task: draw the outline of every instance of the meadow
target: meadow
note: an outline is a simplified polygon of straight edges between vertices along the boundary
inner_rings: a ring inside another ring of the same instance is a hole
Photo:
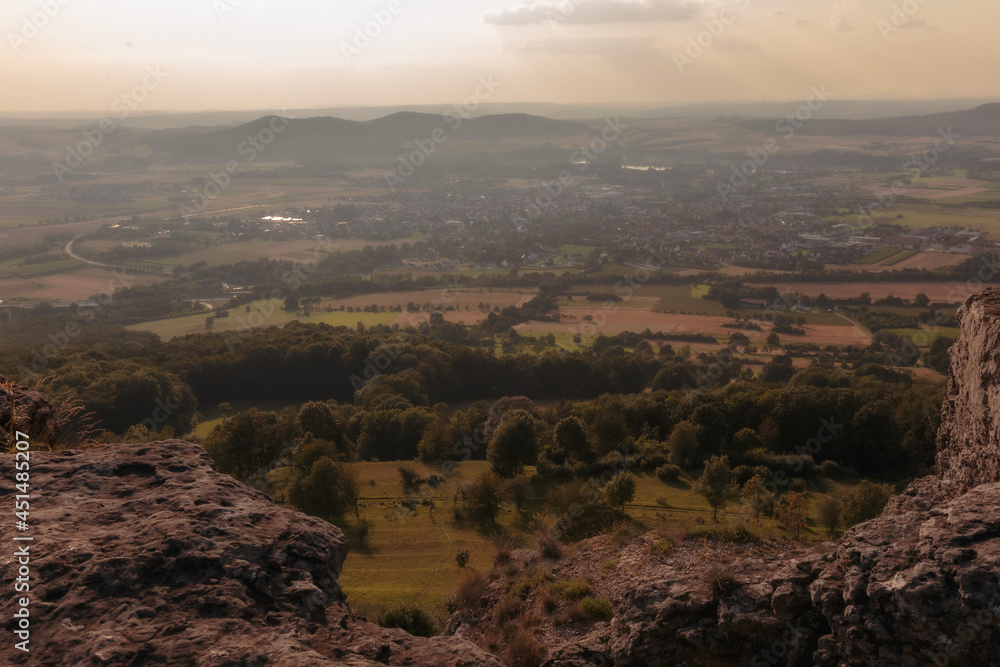
[[[412,468],[425,477],[441,470],[414,462],[363,462],[350,464],[356,473],[361,487],[360,515],[375,525],[367,546],[359,545],[354,528],[356,521],[352,514],[336,522],[353,542],[339,582],[353,603],[365,606],[416,603],[440,609],[464,571],[455,562],[456,553],[468,549],[470,556],[469,567],[484,572],[491,570],[498,545],[516,548],[533,547],[536,542],[531,520],[546,509],[548,492],[557,482],[535,476],[531,478],[531,496],[518,511],[509,500],[495,524],[479,525],[456,522],[453,511],[456,486],[488,469],[486,461],[469,461],[458,464],[456,474],[435,491],[423,486],[420,495],[404,494],[399,472],[401,466]],[[686,473],[676,482],[666,484],[650,473],[636,473],[637,490],[633,501],[626,505],[626,513],[637,524],[632,530],[693,534],[712,525],[712,511],[703,497],[692,491],[693,477]],[[818,504],[829,495],[838,495],[854,487],[855,479],[844,481],[818,479],[815,487],[807,492],[808,526],[802,537],[807,544],[829,539],[818,521]],[[773,519],[763,517],[761,527],[752,526],[745,507],[738,501],[719,514],[720,524],[744,523],[761,536],[780,538],[784,536]],[[406,503],[409,499],[417,500],[411,510]]]

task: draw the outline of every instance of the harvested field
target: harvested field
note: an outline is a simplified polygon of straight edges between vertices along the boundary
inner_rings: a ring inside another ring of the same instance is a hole
[[[654,332],[673,333],[704,333],[723,339],[743,330],[724,326],[733,320],[728,317],[658,313],[633,309],[620,309],[609,312],[584,308],[565,307],[560,310],[562,317],[561,322],[529,322],[514,327],[525,334],[554,333],[578,333],[586,336],[598,333],[613,335],[626,331],[639,332],[649,329]],[[809,342],[818,344],[851,345],[867,345],[871,343],[871,338],[855,326],[846,324],[842,326],[830,325],[805,325],[806,336],[779,335],[783,342]],[[752,341],[762,341],[771,330],[771,324],[761,323],[762,331],[750,330],[743,331]],[[588,322],[583,318],[589,314],[594,317],[594,322]]]
[[[102,292],[110,292],[119,287],[125,286],[109,270],[96,267],[90,267],[74,271],[28,279],[16,278],[0,279],[0,298],[9,299],[14,297],[37,299],[66,300],[84,299]],[[147,285],[163,280],[162,276],[126,274],[125,278],[128,285]]]

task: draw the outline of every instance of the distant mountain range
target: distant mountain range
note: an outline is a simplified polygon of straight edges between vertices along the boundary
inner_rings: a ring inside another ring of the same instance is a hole
[[[762,102],[713,102],[669,105],[631,104],[485,103],[475,111],[475,116],[515,114],[519,113],[563,120],[597,119],[619,115],[637,119],[696,117],[740,116],[746,118],[774,118],[793,111],[800,102],[787,99]],[[993,99],[954,98],[925,100],[831,100],[815,113],[817,118],[857,120],[932,114],[973,108]],[[275,112],[261,108],[235,111],[210,110],[189,112],[136,112],[124,121],[124,125],[138,129],[157,130],[190,127],[234,127]],[[440,105],[401,105],[395,106],[339,107],[288,110],[286,115],[297,118],[323,117],[327,116],[357,121],[368,121],[404,111],[440,116],[447,107]],[[107,111],[78,111],[53,113],[0,113],[0,126],[63,128],[85,127],[107,115]]]
[[[280,127],[273,141],[266,146],[266,160],[281,160],[386,158],[398,156],[405,149],[416,150],[415,142],[420,141],[430,150],[452,140],[492,142],[523,139],[555,139],[590,133],[590,128],[582,123],[552,119],[524,114],[502,114],[471,118],[411,112],[399,112],[382,118],[361,122],[330,117],[298,118],[286,119],[271,115],[228,129],[192,128],[159,131],[149,136],[146,141],[157,151],[169,152],[177,159],[192,162],[243,160],[237,153],[250,137],[267,138]]]
[[[801,127],[796,129],[796,134],[816,136],[936,137],[938,132],[950,128],[960,136],[1000,137],[1000,103],[988,103],[972,109],[917,116],[905,116],[879,119],[851,120],[815,118],[803,123]],[[736,124],[745,129],[771,134],[781,134],[782,130],[775,119],[756,119],[741,121]]]

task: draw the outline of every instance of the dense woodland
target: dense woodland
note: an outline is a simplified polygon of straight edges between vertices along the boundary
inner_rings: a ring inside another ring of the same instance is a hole
[[[790,354],[777,355],[763,367],[746,366],[732,353],[692,355],[681,342],[658,341],[654,346],[639,335],[598,336],[586,352],[566,352],[541,341],[517,354],[497,354],[493,349],[451,342],[433,325],[424,330],[395,331],[385,326],[363,331],[297,323],[255,331],[235,344],[222,333],[204,333],[163,342],[154,336],[95,321],[47,359],[39,342],[73,316],[47,316],[3,324],[4,349],[0,366],[22,380],[51,376],[54,388],[83,404],[114,439],[143,424],[145,430],[184,436],[194,427],[199,411],[228,401],[323,405],[330,426],[321,433],[300,419],[297,407],[281,413],[256,410],[233,415],[208,438],[225,461],[222,468],[244,476],[272,466],[286,449],[311,437],[338,442],[339,458],[377,460],[485,458],[498,400],[514,396],[530,397],[530,429],[538,451],[525,461],[560,475],[616,452],[630,452],[651,469],[669,462],[695,469],[712,455],[727,454],[734,464],[754,465],[774,456],[808,454],[812,465],[829,460],[868,476],[897,480],[924,472],[931,466],[942,387],[879,363],[879,342],[865,349],[790,351],[809,360],[806,368],[793,367]],[[569,450],[556,436],[559,424],[570,417],[581,423],[583,444]],[[842,425],[816,452],[803,450],[825,423]],[[31,358],[41,359],[37,373],[31,372]]]

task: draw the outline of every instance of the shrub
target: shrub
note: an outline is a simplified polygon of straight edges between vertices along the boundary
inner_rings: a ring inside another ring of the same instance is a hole
[[[356,530],[358,540],[361,546],[367,546],[374,530],[374,522],[366,518],[362,518],[357,521]]]
[[[820,471],[823,476],[830,478],[837,478],[843,475],[843,469],[838,463],[832,460],[824,460],[820,466]]]
[[[546,648],[527,630],[521,627],[511,639],[504,654],[505,663],[513,667],[540,667],[546,658]]]
[[[655,469],[656,475],[662,482],[667,483],[676,482],[679,480],[682,473],[680,466],[673,464],[664,464]]]
[[[660,538],[651,544],[649,549],[652,556],[666,556],[673,552],[676,548],[673,542],[668,538]]]
[[[862,480],[860,484],[849,492],[844,499],[844,519],[846,524],[850,526],[872,519],[881,515],[885,505],[895,493],[893,487],[884,483],[876,483],[869,480]]]
[[[591,594],[591,585],[586,581],[579,578],[574,580],[570,580],[555,582],[549,586],[549,590],[558,597],[566,601],[572,601],[579,600]]]
[[[614,615],[614,611],[610,601],[603,597],[586,597],[579,602],[578,606],[584,615],[591,619],[602,621],[610,621]]]
[[[464,569],[468,564],[470,560],[471,556],[469,550],[463,550],[456,553],[455,558],[456,565],[460,568]]]
[[[431,614],[423,606],[412,604],[399,604],[375,612],[372,622],[384,628],[399,628],[414,636],[429,637],[439,634],[440,627]]]
[[[413,468],[405,466],[397,468],[400,475],[403,492],[408,494],[415,492],[424,481],[424,480]]]
[[[545,558],[552,560],[557,560],[561,555],[561,550],[559,546],[558,541],[552,533],[544,532],[537,533],[537,548],[539,553]]]
[[[716,566],[710,569],[706,576],[706,581],[715,595],[722,595],[738,586],[738,582],[732,572],[726,568]]]
[[[449,606],[457,609],[470,607],[478,604],[487,588],[487,582],[480,572],[470,571],[461,579],[455,591],[450,598],[450,602]]]
[[[530,592],[542,583],[553,581],[553,575],[551,571],[544,570],[535,573],[527,577],[523,578],[512,587],[511,592],[522,599],[528,596]]]
[[[522,608],[522,602],[520,598],[516,596],[506,596],[499,601],[494,605],[493,618],[493,622],[495,626],[501,626],[506,622],[518,616]]]
[[[641,533],[641,527],[632,521],[626,519],[615,523],[609,532],[609,536],[616,545],[622,546],[636,536]]]
[[[513,547],[513,536],[503,533],[498,533],[493,536],[492,540],[495,548],[494,555],[494,565],[497,566],[507,564],[511,559],[511,554]]]

